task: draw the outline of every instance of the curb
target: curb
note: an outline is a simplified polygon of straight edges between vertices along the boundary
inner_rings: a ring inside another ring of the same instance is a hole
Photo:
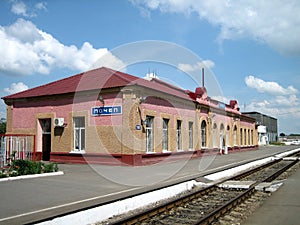
[[[59,171],[57,172],[45,173],[39,174],[35,174],[25,175],[14,177],[1,178],[0,181],[1,182],[17,180],[27,179],[43,177],[54,176],[60,175],[64,175],[64,172],[63,171]]]

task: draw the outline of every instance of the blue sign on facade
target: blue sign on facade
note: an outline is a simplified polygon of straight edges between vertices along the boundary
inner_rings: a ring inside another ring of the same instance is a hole
[[[100,107],[92,107],[91,111],[91,115],[94,116],[113,115],[122,114],[122,106],[104,106]]]

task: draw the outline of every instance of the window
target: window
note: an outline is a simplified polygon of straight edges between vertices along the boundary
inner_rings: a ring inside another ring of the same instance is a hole
[[[248,145],[251,145],[250,133],[250,129],[248,129]]]
[[[181,150],[182,149],[181,142],[181,126],[182,122],[181,120],[177,120],[177,150]]]
[[[230,144],[229,138],[230,134],[230,127],[231,126],[227,125],[226,136],[226,143],[225,141],[226,146],[229,146]]]
[[[244,129],[240,128],[240,146],[244,145],[243,144],[243,130]]]
[[[189,133],[189,149],[193,149],[193,122],[189,122],[189,131],[188,129]]]
[[[75,117],[73,118],[74,126],[74,151],[79,152],[84,151],[85,149],[85,117]]]
[[[237,128],[238,127],[234,126],[233,136],[234,142],[234,146],[237,146]]]
[[[218,147],[217,144],[217,137],[218,139],[217,134],[217,125],[218,124],[214,123],[213,128],[213,148],[217,148]]]
[[[154,151],[153,144],[153,123],[154,117],[150,116],[146,116],[146,152],[152,152]]]
[[[247,131],[248,130],[244,129],[244,146],[248,145],[247,144]]]
[[[169,119],[163,119],[163,132],[162,136],[163,134],[162,139],[162,149],[165,151],[169,150],[168,149],[168,129]]]
[[[201,147],[206,147],[206,122],[204,121],[202,121],[201,126]]]

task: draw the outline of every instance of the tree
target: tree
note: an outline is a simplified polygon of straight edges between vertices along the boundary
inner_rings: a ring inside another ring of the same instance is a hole
[[[0,134],[5,134],[6,132],[6,122],[2,121],[0,123]]]
[[[286,135],[284,133],[280,133],[279,137],[280,136],[281,137],[285,137]]]

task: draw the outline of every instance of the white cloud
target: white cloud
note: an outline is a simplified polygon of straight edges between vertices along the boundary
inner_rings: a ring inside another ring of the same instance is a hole
[[[292,86],[288,86],[287,88],[282,87],[282,86],[275,82],[265,81],[259,78],[257,78],[253,76],[248,76],[246,77],[245,78],[245,82],[248,87],[256,89],[257,91],[261,93],[265,93],[273,95],[286,95],[297,94],[298,92],[298,90]]]
[[[46,7],[47,3],[45,2],[39,2],[35,4],[35,8],[39,10],[46,10],[47,8]]]
[[[91,68],[94,63],[99,60],[97,66],[105,66],[113,68],[119,68],[124,65],[121,60],[120,60],[109,52],[106,48],[96,49],[89,43],[85,42],[80,49],[73,45],[67,46],[61,43],[51,35],[39,29],[30,21],[22,19],[18,19],[15,23],[9,26],[0,26],[0,59],[0,72],[11,75],[28,75],[36,73],[43,74],[49,74],[53,68],[66,68],[78,71],[85,71]]]
[[[4,92],[5,92],[10,95],[16,93],[27,90],[29,87],[25,84],[23,82],[20,82],[16,83],[12,83],[9,88],[4,88]]]
[[[250,38],[267,44],[279,52],[286,54],[295,54],[300,55],[300,25],[300,17],[299,13],[300,9],[300,1],[290,0],[275,0],[271,1],[251,0],[239,1],[217,0],[184,0],[180,1],[168,0],[129,0],[136,6],[144,11],[159,10],[164,13],[178,13],[189,14],[193,12],[197,13],[201,19],[203,19],[216,26],[220,26],[220,31],[218,39],[221,44],[223,40],[229,39],[244,38]]]
[[[24,16],[28,16],[27,11],[27,7],[24,2],[20,1],[14,1],[12,7],[11,6],[11,11],[15,14]]]
[[[178,68],[183,71],[187,73],[191,72],[200,71],[203,69],[201,68],[206,68],[210,69],[214,67],[214,65],[215,65],[213,61],[209,60],[204,60],[195,64],[184,64],[182,63],[178,64]]]
[[[276,96],[272,98],[268,99],[258,100],[252,100],[248,105],[247,103],[245,111],[256,111],[273,117],[278,119],[279,131],[288,133],[299,132],[299,130],[294,130],[300,127],[300,101],[296,95],[291,95],[289,96]]]
[[[235,98],[230,98],[220,95],[217,96],[211,96],[211,99],[219,101],[225,103],[225,104],[229,104],[231,99],[232,100]]]
[[[299,118],[300,120],[300,103],[299,99],[295,96],[289,97],[285,97],[281,96],[280,98],[277,97],[273,99],[263,100],[253,100],[250,104],[246,105],[246,111],[255,111],[263,113],[272,116],[276,118],[292,117]]]
[[[46,5],[48,5],[44,2],[39,2],[34,5],[34,7],[27,7],[27,5],[22,1],[16,0],[12,0],[11,12],[19,16],[28,17],[33,17],[37,16],[36,12],[39,10],[46,10]]]

